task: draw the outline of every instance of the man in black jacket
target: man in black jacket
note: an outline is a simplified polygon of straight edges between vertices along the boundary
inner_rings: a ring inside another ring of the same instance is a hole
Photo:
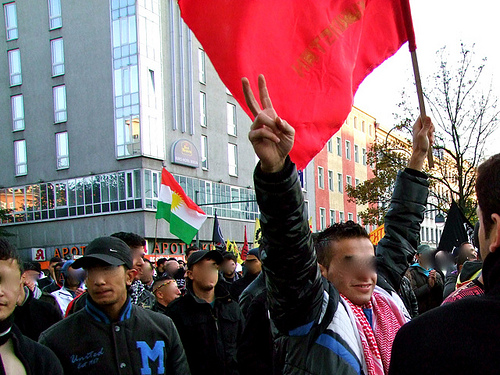
[[[61,361],[66,374],[175,374],[180,375],[189,374],[189,369],[179,336],[170,318],[132,304],[127,291],[135,277],[130,249],[123,241],[115,237],[101,237],[94,240],[87,246],[84,257],[77,259],[72,266],[76,268],[83,267],[87,273],[86,282],[88,293],[85,308],[71,315],[42,333],[40,337],[40,342],[52,349]]]
[[[400,330],[393,345],[392,359],[390,373],[395,375],[406,374],[497,374],[500,367],[500,357],[497,350],[500,334],[500,154],[497,154],[479,166],[476,184],[476,192],[478,203],[477,211],[480,223],[479,236],[481,258],[484,260],[482,273],[484,281],[485,295],[462,299],[435,309],[415,319]],[[476,355],[471,355],[471,347],[475,351]]]
[[[187,294],[170,303],[167,307],[166,312],[173,320],[178,330],[184,346],[191,371],[193,375],[211,374],[222,375],[237,375],[236,356],[237,343],[242,332],[243,320],[242,314],[238,303],[232,299],[219,279],[218,266],[222,261],[222,255],[217,251],[200,250],[191,254],[187,261]]]
[[[52,351],[23,335],[13,321],[14,320],[12,316],[23,287],[21,264],[15,253],[14,247],[4,239],[0,237],[0,373],[5,374],[64,374],[60,362]]]

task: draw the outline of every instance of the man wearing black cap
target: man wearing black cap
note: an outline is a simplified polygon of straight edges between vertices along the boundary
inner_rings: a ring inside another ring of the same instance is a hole
[[[259,248],[254,248],[249,251],[245,260],[243,264],[244,268],[244,276],[241,278],[235,281],[230,285],[229,290],[232,297],[236,300],[238,300],[241,294],[252,281],[259,275],[262,270],[262,265],[260,259],[259,252]]]
[[[133,305],[127,291],[135,277],[130,249],[124,241],[114,237],[101,237],[92,241],[87,247],[84,256],[73,263],[73,268],[84,268],[86,272],[86,282],[88,295],[85,308],[75,313],[42,333],[40,337],[40,342],[52,349],[60,360],[66,374],[189,374],[189,369],[179,336],[171,320],[165,316]]]
[[[198,250],[191,254],[187,261],[187,271],[186,294],[167,305],[166,313],[173,319],[183,343],[190,368],[193,375],[204,374],[233,375],[237,374],[236,357],[237,344],[242,330],[243,318],[238,303],[231,298],[227,290],[219,282],[218,266],[222,261],[222,255],[217,251]]]

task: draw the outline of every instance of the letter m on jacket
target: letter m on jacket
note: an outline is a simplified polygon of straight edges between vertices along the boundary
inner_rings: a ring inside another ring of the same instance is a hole
[[[154,362],[158,361],[158,374],[165,374],[164,355],[165,341],[158,341],[157,340],[152,350],[150,347],[145,341],[136,341],[137,348],[140,349],[142,361],[141,375],[151,375],[152,373],[151,369],[149,365],[149,358]]]

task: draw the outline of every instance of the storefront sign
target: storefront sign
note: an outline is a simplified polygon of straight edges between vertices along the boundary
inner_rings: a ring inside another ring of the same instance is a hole
[[[35,261],[42,262],[47,260],[46,257],[46,252],[45,248],[33,248],[31,249],[32,253],[32,260]]]
[[[171,152],[172,154],[172,163],[186,166],[194,168],[199,168],[199,157],[198,150],[192,142],[188,140],[177,140],[172,146]]]

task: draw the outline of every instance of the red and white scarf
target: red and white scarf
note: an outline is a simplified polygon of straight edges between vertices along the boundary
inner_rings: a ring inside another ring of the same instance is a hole
[[[353,313],[358,332],[361,340],[364,357],[369,375],[381,375],[388,373],[392,346],[396,334],[402,325],[406,323],[406,319],[397,306],[390,298],[380,293],[375,291],[372,296],[371,301],[362,306],[355,305],[341,293],[341,296],[350,308]],[[362,308],[367,308],[372,309],[373,323],[373,330]]]

